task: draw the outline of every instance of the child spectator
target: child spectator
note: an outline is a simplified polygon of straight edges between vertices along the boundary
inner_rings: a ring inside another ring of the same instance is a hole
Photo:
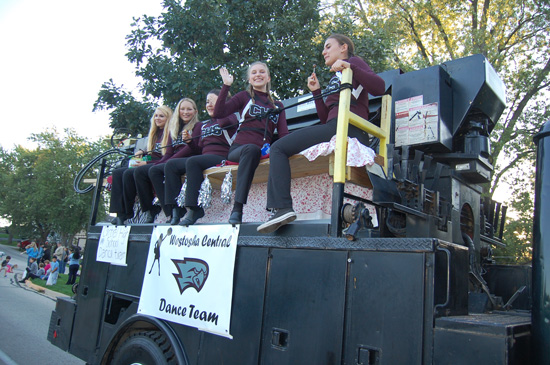
[[[45,267],[45,264],[40,262],[39,267],[37,274],[40,278],[40,279],[44,280],[47,276],[47,273],[44,267]]]
[[[59,273],[59,264],[60,264],[55,255],[52,258],[51,268],[50,269],[50,273],[48,277],[46,285],[53,285],[57,284],[57,281]]]
[[[49,260],[45,260],[47,261],[43,262],[44,266],[44,270],[46,277],[48,273],[49,275],[49,269],[50,271],[51,264]]]
[[[6,259],[2,261],[1,265],[0,274],[3,270],[4,272],[4,277],[8,276],[7,275],[7,273],[12,273],[13,271],[13,269],[17,268],[17,264],[13,265],[10,264],[11,258],[11,256],[6,256]]]
[[[30,262],[28,267],[26,267],[26,271],[23,276],[23,278],[18,282],[23,283],[24,283],[27,278],[39,278],[41,277],[37,275],[38,271],[38,266],[36,262],[36,258],[32,257],[31,256],[30,261]]]

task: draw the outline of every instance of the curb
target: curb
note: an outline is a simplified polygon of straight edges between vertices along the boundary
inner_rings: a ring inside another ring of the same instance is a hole
[[[45,295],[46,296],[53,300],[57,300],[58,297],[70,297],[70,296],[51,290],[37,285],[32,283],[32,281],[28,280],[26,280],[24,284],[23,284],[19,282],[21,280],[17,273],[14,277],[17,284],[21,287],[25,287],[39,294]]]

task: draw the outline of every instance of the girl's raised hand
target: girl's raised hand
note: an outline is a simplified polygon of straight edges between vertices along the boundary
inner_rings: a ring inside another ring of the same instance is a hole
[[[311,76],[308,77],[308,87],[312,92],[316,90],[320,89],[320,85],[315,73],[312,73]]]
[[[233,76],[231,75],[225,67],[221,67],[219,72],[222,78],[224,84],[228,86],[231,86],[234,80]]]

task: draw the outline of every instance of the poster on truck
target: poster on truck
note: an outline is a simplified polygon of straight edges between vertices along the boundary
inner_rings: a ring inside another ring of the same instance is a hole
[[[229,333],[233,287],[233,279],[237,242],[240,226],[225,225],[177,226],[158,226],[154,228],[151,238],[138,312],[173,322],[193,327],[232,339]]]

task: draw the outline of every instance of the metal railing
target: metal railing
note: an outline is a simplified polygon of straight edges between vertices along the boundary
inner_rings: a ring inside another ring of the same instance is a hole
[[[373,136],[380,139],[379,154],[383,159],[383,169],[387,174],[387,166],[388,162],[387,153],[387,146],[390,136],[391,114],[391,95],[385,95],[382,97],[381,112],[381,121],[379,127],[350,111],[351,97],[351,88],[344,88],[340,93],[339,106],[336,136],[336,143],[334,155],[334,172],[333,193],[331,221],[331,236],[336,237],[341,236],[341,229],[342,221],[340,213],[343,207],[344,189],[346,178],[347,146],[348,128],[350,123]],[[341,84],[352,84],[352,70],[348,68],[342,71],[342,75]]]

